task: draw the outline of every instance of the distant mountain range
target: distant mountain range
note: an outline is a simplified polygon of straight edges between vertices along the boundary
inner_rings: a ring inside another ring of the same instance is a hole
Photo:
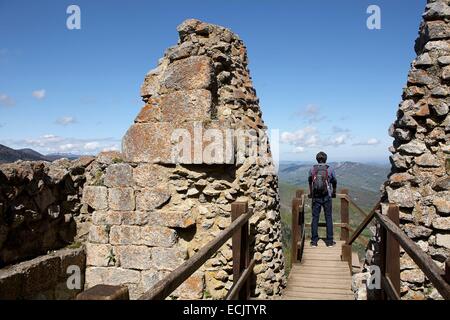
[[[380,190],[381,185],[387,180],[387,176],[390,171],[390,165],[384,165],[368,164],[352,162],[335,162],[329,164],[335,171],[338,182],[338,189],[345,188],[349,189],[351,197],[363,206],[370,206],[379,200]],[[313,164],[297,163],[280,163],[279,168],[279,179],[284,188],[295,187],[307,189],[308,184],[308,173]]]
[[[18,160],[37,161],[54,161],[61,158],[76,159],[80,157],[78,155],[70,154],[52,154],[44,155],[32,149],[27,148],[25,149],[13,149],[6,146],[0,144],[0,163],[7,163],[14,162]]]

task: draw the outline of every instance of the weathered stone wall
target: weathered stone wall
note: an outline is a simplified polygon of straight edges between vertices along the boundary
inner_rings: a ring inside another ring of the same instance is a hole
[[[61,248],[83,237],[87,233],[86,226],[89,222],[88,216],[80,213],[82,189],[85,181],[85,172],[94,157],[84,157],[74,161],[64,159],[53,162],[36,162],[20,161],[13,163],[0,165],[0,267],[33,258],[47,253],[47,251]]]
[[[403,99],[397,113],[397,119],[389,130],[394,139],[391,159],[392,171],[384,187],[383,206],[383,213],[386,213],[388,202],[394,202],[400,206],[400,227],[443,269],[443,263],[450,255],[450,111],[450,1],[437,1],[429,0],[426,9],[415,48],[418,57],[413,61],[408,78],[408,82],[403,94]],[[401,257],[401,293],[403,299],[423,299],[427,298],[438,299],[440,296],[409,256],[402,252]],[[376,263],[376,258],[371,254],[377,251],[376,240],[369,251],[368,263]]]
[[[242,41],[228,29],[194,20],[187,20],[178,27],[180,39],[178,45],[168,49],[156,68],[148,73],[141,88],[141,94],[145,105],[123,139],[122,154],[101,154],[94,164],[97,179],[87,182],[82,200],[93,213],[87,248],[86,288],[100,283],[111,284],[128,284],[132,300],[137,298],[209,242],[231,223],[231,203],[237,200],[247,201],[254,214],[250,221],[251,231],[255,237],[251,255],[257,261],[254,271],[252,294],[261,299],[278,296],[285,284],[284,261],[281,245],[281,226],[278,196],[278,184],[256,95],[248,70],[246,49]],[[224,298],[232,284],[232,260],[231,241],[228,241],[205,265],[173,293],[172,297],[187,299]],[[237,139],[236,129],[253,129],[254,137],[263,141],[259,156],[251,157],[244,147],[250,142]],[[209,129],[225,141],[223,146],[211,152],[206,152],[214,139],[206,135]],[[180,148],[180,140],[172,135],[178,129],[184,129],[182,136],[197,137],[185,144],[184,154]]]
[[[84,283],[85,259],[85,254],[84,250],[81,246],[80,248],[71,248],[61,249],[39,257],[0,269],[0,300],[34,299],[45,300],[66,300],[73,299],[78,293],[82,291]],[[79,277],[78,279],[73,277]]]

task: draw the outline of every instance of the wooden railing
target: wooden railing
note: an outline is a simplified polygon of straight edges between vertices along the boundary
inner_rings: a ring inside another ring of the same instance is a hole
[[[202,248],[192,257],[183,264],[177,268],[166,277],[160,281],[150,290],[142,295],[138,300],[162,300],[167,297],[196,271],[232,237],[233,267],[233,285],[229,291],[226,300],[232,300],[236,299],[245,300],[250,297],[250,277],[255,263],[254,259],[250,260],[250,255],[249,220],[252,215],[246,202],[236,202],[231,204],[232,213],[231,217],[232,221],[229,227],[219,233],[215,239]]]
[[[292,239],[291,248],[291,258],[290,263],[291,265],[296,262],[301,261],[304,245],[306,233],[305,230],[304,209],[305,205],[305,197],[304,190],[298,190],[295,196],[292,201],[292,224],[291,241]]]
[[[292,228],[291,235],[292,239],[291,252],[291,264],[297,262],[301,261],[306,234],[306,228],[311,228],[311,223],[306,223],[304,218],[305,210],[304,210],[306,198],[305,191],[302,189],[298,189],[292,201]],[[340,218],[341,222],[337,222],[333,223],[333,227],[340,227],[340,240],[347,242],[349,239],[349,233],[355,231],[350,225],[350,205],[352,205],[358,214],[359,214],[366,218],[366,215],[362,209],[358,206],[349,198],[347,189],[342,189],[335,197],[340,199]],[[365,238],[357,238],[355,239],[365,246],[367,246],[368,242]],[[326,222],[321,222],[317,225],[320,227],[326,227]],[[351,249],[348,256],[351,260]]]
[[[446,300],[450,299],[450,259],[447,259],[444,272],[439,268],[430,256],[426,254],[423,250],[400,229],[399,224],[399,207],[395,204],[389,204],[386,216],[381,213],[381,203],[377,203],[372,210],[353,233],[342,247],[342,260],[348,261],[351,267],[351,249],[354,242],[360,236],[362,232],[375,218],[380,226],[380,253],[381,289],[377,294],[377,298],[382,299],[400,300],[400,245],[426,276],[442,296]],[[345,200],[355,206],[357,205],[347,196]]]

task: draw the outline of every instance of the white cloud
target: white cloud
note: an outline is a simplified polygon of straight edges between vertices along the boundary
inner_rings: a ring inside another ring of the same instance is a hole
[[[90,139],[68,138],[51,134],[47,134],[36,138],[17,140],[6,140],[0,141],[0,143],[15,148],[31,148],[44,154],[59,153],[71,153],[83,155],[87,154],[94,155],[101,151],[108,149],[109,150],[120,150],[120,140],[112,138]]]
[[[56,121],[56,123],[60,125],[65,126],[76,123],[76,119],[74,117],[68,116],[63,116],[65,117],[58,118]]]
[[[40,89],[42,90],[36,90],[32,92],[32,96],[37,99],[40,100],[44,99],[46,95],[46,90],[44,89]]]
[[[96,141],[92,141],[94,142],[89,142],[85,144],[84,144],[83,148],[88,151],[90,151],[98,149],[100,147],[100,143]]]
[[[295,153],[303,153],[305,150],[305,148],[300,146],[296,147],[293,149],[294,154]]]
[[[366,141],[358,142],[353,144],[353,145],[358,146],[372,146],[380,144],[380,141],[378,139],[374,138],[371,138]]]
[[[322,138],[316,127],[310,126],[306,127],[293,132],[283,132],[280,139],[281,143],[284,143],[293,146],[292,152],[296,153],[303,152],[308,148],[320,148],[328,146],[337,147],[346,144],[350,137],[349,133],[341,133],[335,136],[326,137]]]
[[[347,134],[341,134],[339,135],[331,138],[327,140],[324,144],[326,146],[338,146],[346,144],[347,139],[349,138]]]
[[[11,97],[3,93],[0,93],[0,105],[6,107],[10,107],[15,106],[16,103],[15,102]]]
[[[317,105],[311,104],[309,104],[302,110],[298,112],[297,113],[298,116],[305,119],[310,124],[319,122],[326,119],[326,118],[327,117],[322,115],[320,109]]]

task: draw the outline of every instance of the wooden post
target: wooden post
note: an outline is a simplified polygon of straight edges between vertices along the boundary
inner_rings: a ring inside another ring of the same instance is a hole
[[[445,272],[444,277],[448,284],[449,283],[450,285],[450,258],[448,258],[445,263]]]
[[[292,241],[291,248],[291,266],[293,265],[292,264],[297,262],[298,258],[298,252],[299,230],[299,207],[301,203],[301,199],[299,198],[294,198],[292,201],[292,218],[291,237]]]
[[[232,237],[233,266],[233,283],[236,284],[244,270],[248,267],[249,263],[249,235],[248,222],[244,223],[241,229],[234,233]],[[247,202],[236,202],[231,204],[231,211],[232,221],[236,220],[239,216],[246,213],[248,209],[248,205]],[[237,299],[244,300],[248,299],[250,292],[249,281],[245,284],[242,289],[239,293]]]
[[[345,196],[341,198],[341,224],[345,224],[349,225],[349,203]],[[342,225],[341,226],[341,233],[340,240],[342,240],[346,242],[348,242],[349,238],[349,232],[348,228],[347,228]],[[341,189],[340,193],[344,195],[348,195],[349,194],[348,189]],[[350,253],[350,257],[351,259],[351,255]]]
[[[296,191],[296,198],[300,199],[300,202],[298,208],[298,239],[297,244],[300,242],[300,246],[297,245],[297,257],[296,258],[298,262],[300,262],[302,258],[304,243],[303,244],[302,240],[304,237],[305,230],[304,225],[304,204],[305,206],[304,200],[305,202],[304,193],[305,193],[303,189],[300,189]]]
[[[386,275],[386,268],[387,246],[387,231],[384,227],[380,225],[380,242],[379,255],[380,253],[379,265],[380,269],[381,277],[385,277]],[[382,300],[386,300],[386,294],[382,288],[379,291],[378,289],[377,298]]]
[[[386,274],[388,274],[391,281],[397,294],[400,295],[400,248],[399,244],[389,232],[386,236],[386,263],[385,261]],[[394,204],[390,204],[388,210],[387,215],[393,223],[397,226],[399,226],[399,207]]]

